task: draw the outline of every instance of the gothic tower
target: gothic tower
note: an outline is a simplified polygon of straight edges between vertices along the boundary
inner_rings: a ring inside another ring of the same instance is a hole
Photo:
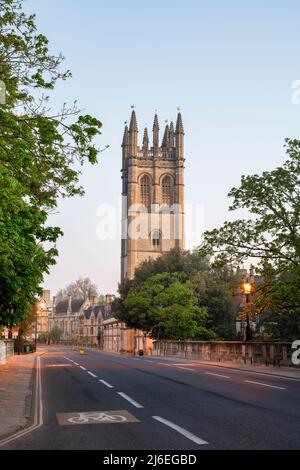
[[[149,148],[149,139],[147,127],[143,134],[142,146],[138,146],[138,126],[134,109],[131,115],[130,125],[125,127],[122,145],[122,232],[121,259],[121,279],[133,277],[136,268],[140,263],[149,258],[155,258],[176,246],[184,248],[184,134],[181,112],[178,113],[175,129],[172,123],[166,124],[161,146],[159,140],[159,125],[157,113],[154,117],[153,130],[153,143]]]

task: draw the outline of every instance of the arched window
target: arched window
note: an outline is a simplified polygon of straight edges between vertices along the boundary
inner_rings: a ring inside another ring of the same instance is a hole
[[[141,203],[149,210],[150,210],[151,202],[151,195],[150,191],[151,185],[149,176],[145,175],[141,178],[140,184],[141,198]]]
[[[173,203],[173,187],[172,180],[170,176],[167,175],[163,178],[162,183],[162,203],[171,206]]]
[[[154,230],[151,235],[152,241],[153,248],[154,247],[159,247],[161,244],[161,234],[159,230]]]

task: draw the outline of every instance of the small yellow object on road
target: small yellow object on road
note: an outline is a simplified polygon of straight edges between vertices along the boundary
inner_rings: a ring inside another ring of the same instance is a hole
[[[85,353],[85,351],[82,347],[80,350],[80,355],[84,355]]]

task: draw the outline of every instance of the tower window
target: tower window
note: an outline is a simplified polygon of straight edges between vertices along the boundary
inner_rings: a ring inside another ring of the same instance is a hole
[[[145,175],[141,178],[140,186],[141,196],[141,203],[149,210],[151,205],[151,201],[150,186],[151,188],[150,180],[149,176]]]
[[[159,230],[154,230],[156,231],[152,232],[152,245],[155,247],[157,247],[161,245],[161,234]]]
[[[162,200],[163,204],[166,204],[170,206],[173,204],[173,186],[171,177],[167,175],[167,176],[164,177],[162,181]]]

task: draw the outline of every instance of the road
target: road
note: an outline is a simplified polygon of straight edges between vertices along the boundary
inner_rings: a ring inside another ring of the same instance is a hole
[[[41,403],[43,411],[40,415],[42,420],[34,430],[6,444],[2,449],[40,449],[173,450],[256,449],[299,449],[300,421],[300,381],[250,372],[215,367],[204,364],[182,361],[172,362],[159,358],[121,356],[90,351],[85,355],[66,347],[49,347],[40,359],[41,369]]]

